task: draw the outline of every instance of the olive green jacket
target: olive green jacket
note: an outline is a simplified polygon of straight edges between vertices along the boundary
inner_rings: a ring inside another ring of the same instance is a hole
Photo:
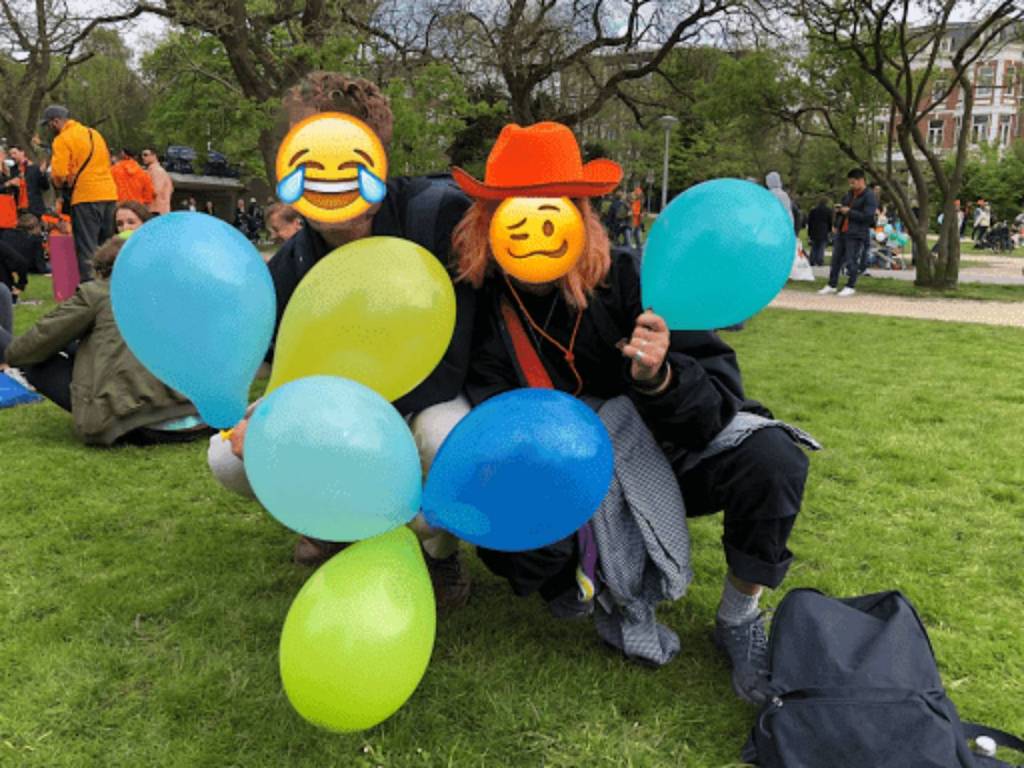
[[[165,386],[146,370],[128,348],[116,325],[112,308],[109,279],[98,279],[80,285],[74,295],[46,315],[28,332],[12,341],[6,352],[7,361],[11,366],[24,367],[42,363],[58,353],[74,340],[80,340],[74,363],[71,387],[72,414],[76,430],[85,443],[108,445],[135,428],[196,414],[194,406],[180,394]]]

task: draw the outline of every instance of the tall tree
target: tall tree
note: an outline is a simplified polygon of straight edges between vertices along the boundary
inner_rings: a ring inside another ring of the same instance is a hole
[[[234,87],[258,109],[271,111],[286,90],[313,69],[351,60],[355,45],[339,26],[336,4],[320,0],[281,0],[274,2],[238,0],[145,0],[137,5],[138,10],[161,16],[187,29],[212,37],[220,43],[230,68]],[[257,142],[267,177],[272,179],[278,137],[274,126],[269,122],[259,127]]]
[[[505,88],[512,118],[522,124],[550,118],[573,125],[598,114],[605,103],[615,98],[634,108],[637,103],[626,88],[629,83],[657,74],[674,48],[718,35],[730,18],[743,12],[739,0],[594,0],[499,0],[490,4],[471,0],[430,0],[411,5],[402,0],[383,0],[374,4],[341,9],[345,20],[374,39],[380,55],[401,60],[445,59],[467,80],[500,79]],[[567,77],[585,84],[578,100],[544,99],[545,94],[558,93]]]
[[[869,171],[894,203],[915,245],[918,286],[954,287],[958,281],[960,248],[955,205],[964,181],[978,61],[999,46],[1024,18],[1024,8],[1018,0],[984,0],[970,5],[974,19],[964,33],[951,38],[954,14],[966,4],[953,0],[837,0],[828,3],[800,0],[794,11],[808,34],[810,53],[804,60],[807,87],[800,103],[781,108],[803,133],[832,139],[848,157]],[[927,116],[957,91],[962,97],[962,126],[948,164],[927,138]],[[888,151],[879,152],[877,145],[856,143],[856,130],[878,124],[880,139],[888,141]],[[936,249],[932,251],[926,235],[937,208],[945,217]],[[943,47],[953,40],[952,51]]]
[[[67,78],[53,94],[54,100],[72,106],[75,116],[86,124],[99,128],[111,148],[128,146],[138,149],[146,138],[141,117],[148,113],[150,105],[150,94],[131,62],[131,53],[116,29],[96,29],[83,46],[83,53],[88,53],[92,57],[76,67],[73,77]]]
[[[46,103],[65,81],[75,68],[92,58],[97,51],[84,47],[94,30],[136,17],[143,12],[141,8],[119,0],[111,4],[112,12],[104,14],[82,13],[82,4],[73,4],[66,0],[0,0],[0,79],[4,84],[4,93],[0,103],[0,128],[12,141],[27,144],[36,131],[40,115]]]

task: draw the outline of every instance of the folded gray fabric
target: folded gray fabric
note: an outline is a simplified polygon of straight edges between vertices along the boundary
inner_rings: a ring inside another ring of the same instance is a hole
[[[654,666],[665,665],[679,652],[680,642],[675,632],[655,620],[655,608],[661,601],[677,599],[683,595],[692,579],[688,532],[682,496],[672,467],[629,398],[621,396],[606,402],[598,411],[614,445],[614,474],[609,492],[591,521],[598,549],[599,575],[604,588],[598,596],[595,623],[600,637],[633,660]]]

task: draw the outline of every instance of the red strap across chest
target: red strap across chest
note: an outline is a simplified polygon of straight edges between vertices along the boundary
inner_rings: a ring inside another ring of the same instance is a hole
[[[535,388],[554,388],[552,381],[537,353],[532,345],[522,322],[515,310],[503,296],[501,302],[501,309],[506,328],[509,334],[518,363],[529,386]]]

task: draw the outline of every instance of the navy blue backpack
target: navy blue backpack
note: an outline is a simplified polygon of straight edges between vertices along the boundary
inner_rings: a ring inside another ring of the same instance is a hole
[[[775,612],[770,636],[771,698],[762,708],[742,757],[745,761],[768,768],[1014,768],[992,756],[995,745],[1024,752],[1024,741],[1002,731],[961,721],[943,687],[925,628],[910,602],[897,591],[837,600],[810,589],[796,589],[787,594]]]

